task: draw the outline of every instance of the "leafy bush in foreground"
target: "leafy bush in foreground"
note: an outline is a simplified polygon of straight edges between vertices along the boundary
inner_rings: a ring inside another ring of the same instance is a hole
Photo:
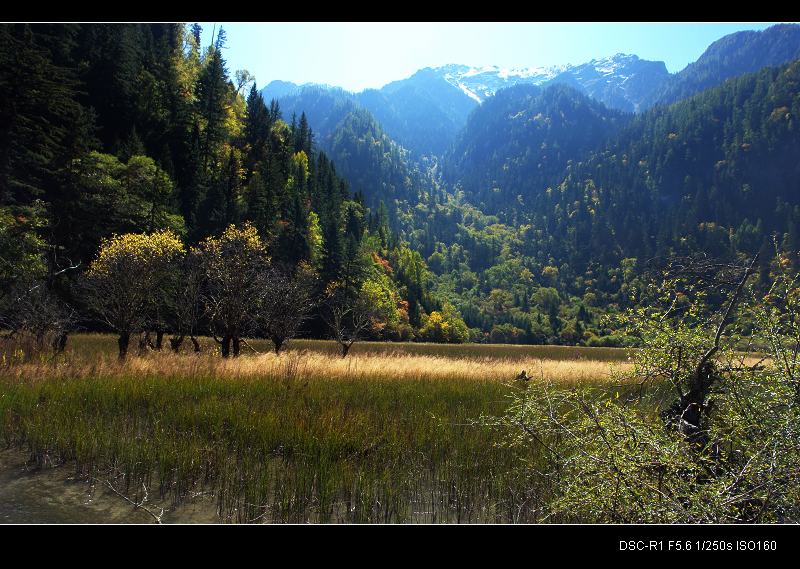
[[[789,263],[779,256],[776,276],[766,296],[749,280],[754,262],[734,278],[718,273],[727,284],[727,294],[714,310],[708,310],[708,290],[679,279],[668,279],[663,289],[665,305],[630,314],[629,328],[641,336],[645,347],[634,355],[634,370],[620,380],[637,394],[634,398],[588,389],[562,390],[544,383],[538,390],[522,389],[512,394],[512,405],[503,417],[486,421],[502,430],[505,444],[540,447],[549,458],[544,472],[538,462],[535,473],[552,476],[554,491],[543,518],[587,522],[684,523],[709,522],[795,522],[800,520],[800,357],[800,329],[798,325],[800,294],[796,278],[781,271]],[[766,353],[757,357],[741,351],[744,327],[748,329],[750,344],[767,346]]]

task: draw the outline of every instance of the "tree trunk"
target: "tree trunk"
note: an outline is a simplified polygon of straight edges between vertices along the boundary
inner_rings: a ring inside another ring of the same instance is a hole
[[[181,347],[184,340],[184,336],[182,334],[181,336],[175,337],[170,338],[170,346],[173,352],[178,353]]]
[[[68,335],[67,331],[61,331],[54,342],[55,353],[60,354],[64,352],[67,343]]]
[[[348,344],[349,343],[343,343],[341,344],[342,352],[342,357],[344,358],[347,356],[350,349],[352,345],[352,343]]]
[[[274,346],[276,356],[277,355],[279,355],[285,340],[282,338],[280,338],[273,336],[272,339]]]
[[[682,410],[679,425],[680,431],[689,441],[703,447],[708,441],[706,420],[707,410],[706,400],[711,391],[711,387],[717,378],[713,363],[707,361],[695,374],[692,380],[689,391],[681,398],[681,404]]]
[[[734,308],[738,301],[746,281],[754,271],[759,255],[757,254],[750,263],[741,278],[729,301],[721,319],[717,327],[713,343],[703,355],[690,379],[687,392],[681,395],[678,403],[679,409],[672,408],[679,417],[678,428],[688,441],[693,443],[700,448],[705,448],[709,441],[706,424],[710,406],[706,404],[712,386],[719,378],[712,359],[720,347],[720,342],[723,332],[731,321]]]
[[[163,338],[164,334],[163,330],[157,330],[156,333],[156,341],[155,348],[158,352],[162,350],[163,342]]]
[[[234,336],[232,341],[233,343],[233,357],[237,357],[240,355],[241,343],[241,338],[238,336]]]
[[[227,359],[230,355],[232,336],[230,335],[224,335],[222,340],[221,347],[222,357]]]
[[[130,340],[130,332],[124,332],[120,334],[118,339],[119,357],[119,361],[125,361],[126,358]]]
[[[37,352],[41,352],[44,346],[45,338],[45,333],[40,331],[41,332],[37,332],[36,337],[36,348]]]
[[[139,338],[138,349],[139,347],[139,356],[143,355],[147,352],[148,346],[151,342],[150,341],[149,332],[144,332]]]
[[[195,353],[199,353],[201,352],[201,348],[199,343],[197,339],[193,336],[190,337],[190,338],[193,344]]]

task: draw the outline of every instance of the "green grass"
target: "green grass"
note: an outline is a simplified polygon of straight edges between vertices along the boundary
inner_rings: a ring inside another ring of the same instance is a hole
[[[318,377],[301,373],[242,375],[192,371],[179,363],[193,359],[190,355],[173,357],[157,370],[139,375],[126,366],[106,367],[74,363],[77,358],[114,360],[114,337],[89,335],[73,338],[66,363],[44,364],[23,373],[11,366],[0,368],[0,430],[7,446],[26,446],[36,460],[74,461],[79,472],[94,477],[125,473],[122,491],[136,497],[143,485],[176,504],[198,488],[214,492],[220,517],[225,521],[324,522],[537,522],[537,508],[548,495],[548,482],[520,464],[536,464],[538,448],[514,449],[495,444],[491,431],[474,423],[479,416],[503,414],[511,387],[495,379],[461,381],[453,378],[400,380],[390,377]],[[401,350],[455,357],[512,357],[523,352],[567,356],[565,349],[550,347],[404,345]],[[330,343],[299,341],[293,347],[321,351],[332,348]],[[360,350],[398,350],[398,344],[360,344]]]

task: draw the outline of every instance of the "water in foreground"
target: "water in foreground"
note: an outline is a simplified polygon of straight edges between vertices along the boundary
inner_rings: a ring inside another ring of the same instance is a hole
[[[91,484],[82,476],[77,476],[74,470],[65,464],[56,468],[34,468],[29,463],[29,454],[19,450],[0,450],[0,523],[11,524],[33,524],[44,523],[67,524],[136,523],[154,523],[154,518],[142,509],[137,509],[101,484]],[[164,512],[161,523],[214,523],[219,522],[213,502],[207,495],[183,502],[178,508]],[[155,512],[160,514],[160,509],[156,507]]]

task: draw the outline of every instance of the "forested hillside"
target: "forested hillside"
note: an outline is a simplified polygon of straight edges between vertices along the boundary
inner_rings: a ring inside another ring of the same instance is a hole
[[[288,114],[307,118],[308,124],[314,127],[316,141],[334,160],[341,175],[348,180],[353,190],[363,196],[365,203],[376,211],[382,201],[385,205],[390,225],[395,230],[401,225],[401,212],[407,212],[422,201],[439,199],[441,193],[436,182],[436,157],[416,157],[387,134],[371,112],[362,106],[348,92],[315,86],[308,86],[300,89],[293,94],[280,99],[281,108]]]
[[[670,104],[720,84],[726,80],[748,73],[755,72],[766,66],[776,66],[800,58],[800,27],[796,24],[779,24],[762,31],[744,31],[730,34],[711,44],[698,60],[676,74],[668,78],[643,101],[642,108],[647,108],[655,104]]]
[[[254,229],[273,266],[289,273],[312,270],[316,314],[320,315],[322,298],[337,287],[370,297],[384,309],[372,318],[369,333],[376,337],[409,338],[423,330],[428,315],[442,307],[429,293],[427,273],[420,257],[390,235],[386,208],[369,211],[360,194],[337,173],[337,165],[317,147],[305,116],[285,118],[276,102],[265,102],[247,71],[228,71],[222,52],[227,37],[220,27],[211,46],[199,46],[200,27],[175,24],[21,25],[0,26],[0,121],[0,195],[2,202],[3,321],[10,327],[17,299],[9,290],[42,290],[36,279],[46,278],[46,288],[81,314],[80,326],[95,328],[102,325],[84,304],[82,273],[102,247],[127,247],[104,241],[114,235],[170,231],[190,247],[222,234],[230,225]],[[411,200],[418,187],[388,170],[381,170],[380,188],[357,177],[359,161],[372,159],[373,148],[383,138],[375,126],[362,127],[356,112],[340,126],[358,130],[359,145],[335,137],[331,145],[365,193],[381,191]],[[328,334],[319,317],[312,317],[305,332]],[[449,318],[456,325],[460,319],[451,310]]]
[[[789,249],[797,249],[798,166],[797,159],[800,146],[797,118],[800,107],[800,62],[768,69],[735,80],[667,108],[657,108],[636,119],[616,140],[568,170],[559,190],[561,207],[589,212],[594,221],[586,226],[586,232],[607,216],[604,223],[615,232],[611,243],[593,242],[585,254],[587,259],[607,248],[639,256],[663,255],[671,251],[704,250],[716,256],[732,250],[754,254],[774,232],[786,237]],[[586,190],[591,185],[598,194],[595,198]]]
[[[631,117],[620,112],[612,110],[569,87],[558,85],[543,88],[527,85],[518,85],[498,92],[473,112],[446,159],[444,169],[446,180],[455,187],[462,189],[467,197],[487,213],[509,212],[526,208],[526,203],[536,199],[536,195],[562,175],[567,163],[598,147]]]
[[[701,252],[721,259],[760,251],[772,247],[773,235],[784,250],[797,252],[800,200],[797,183],[800,136],[797,126],[800,98],[800,62],[735,79],[670,107],[660,107],[613,124],[597,148],[580,153],[580,146],[564,160],[563,170],[553,169],[550,180],[540,174],[550,144],[566,147],[558,138],[546,139],[542,135],[559,131],[533,128],[509,129],[508,123],[535,111],[541,124],[574,123],[581,136],[593,132],[591,117],[582,106],[552,107],[549,115],[529,105],[536,97],[517,97],[519,86],[474,113],[466,130],[487,125],[465,141],[465,166],[450,165],[450,171],[463,176],[451,202],[418,213],[417,227],[425,228],[413,246],[421,248],[431,268],[440,275],[437,286],[460,308],[468,323],[489,330],[499,324],[514,325],[513,336],[531,341],[597,341],[614,333],[601,327],[596,316],[635,302],[637,276],[652,259]],[[470,203],[484,205],[490,195],[496,216],[488,215]],[[561,102],[581,100],[560,88]],[[488,145],[484,138],[498,132],[506,133]],[[473,178],[463,177],[476,162]],[[527,190],[504,196],[504,189]]]
[[[444,153],[464,124],[466,118],[475,106],[475,102],[454,86],[446,81],[432,69],[428,68],[419,71],[407,79],[390,83],[378,90],[368,89],[357,95],[359,102],[370,111],[392,137],[399,143],[413,152],[418,157],[429,155],[440,155]]]
[[[640,277],[657,259],[700,252],[720,259],[752,254],[774,245],[795,253],[800,247],[799,136],[800,62],[766,68],[637,115],[612,109],[566,85],[519,85],[498,91],[474,109],[460,129],[461,107],[444,111],[437,101],[460,91],[430,74],[358,96],[328,87],[270,83],[280,100],[266,100],[247,70],[229,71],[224,57],[225,31],[219,28],[211,46],[200,46],[200,27],[175,24],[81,25],[18,25],[0,26],[0,188],[3,291],[15,290],[44,279],[48,290],[82,314],[80,326],[94,329],[105,325],[90,316],[81,290],[83,273],[112,235],[171,231],[189,251],[225,234],[231,225],[256,232],[271,265],[294,275],[312,275],[314,307],[302,333],[326,336],[323,300],[343,288],[382,307],[366,335],[371,338],[618,345],[628,342],[605,317],[641,301]],[[792,53],[794,25],[718,42],[682,78],[702,68],[712,84],[753,65]],[[412,151],[387,132],[389,124],[398,137],[411,137],[418,146]],[[4,293],[5,311],[14,295]]]

